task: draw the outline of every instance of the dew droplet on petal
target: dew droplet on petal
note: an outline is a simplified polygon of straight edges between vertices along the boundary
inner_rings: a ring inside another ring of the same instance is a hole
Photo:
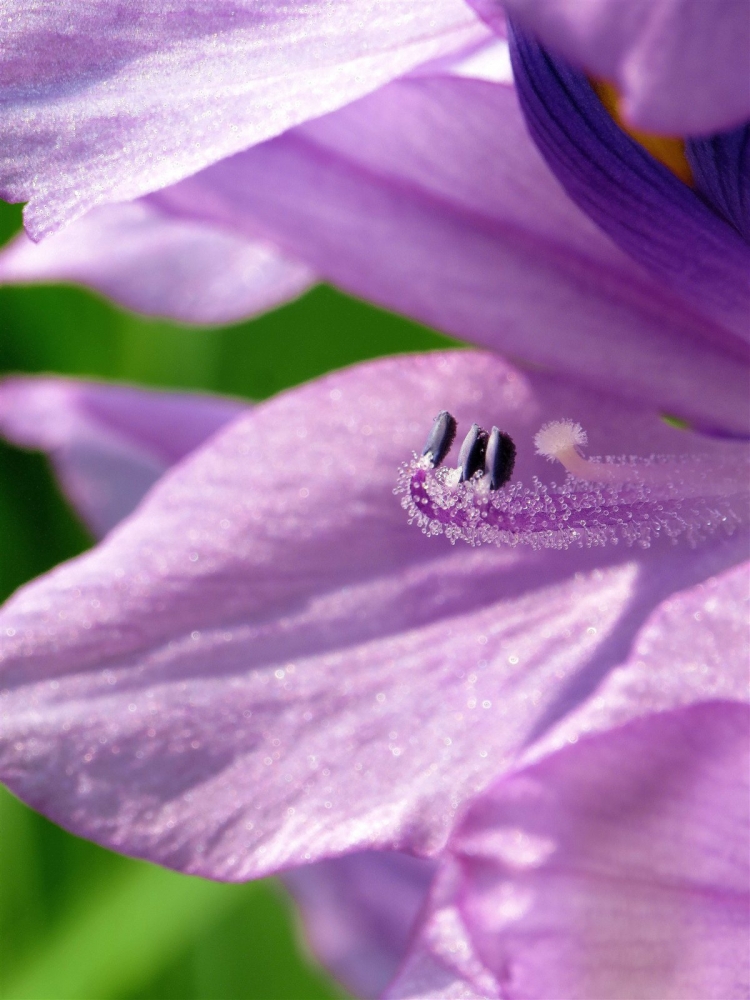
[[[647,548],[658,539],[685,540],[691,547],[719,532],[730,535],[748,516],[747,453],[719,459],[673,456],[585,458],[580,450],[587,438],[582,427],[570,420],[545,425],[535,438],[537,451],[561,462],[569,472],[561,484],[545,484],[535,477],[528,488],[519,482],[505,482],[500,489],[491,488],[488,468],[483,469],[488,437],[477,424],[473,424],[461,448],[457,470],[432,466],[416,456],[400,468],[396,491],[410,520],[429,536],[444,535],[452,543],[508,545],[526,544],[534,548],[564,549],[572,545],[595,546],[620,543]]]

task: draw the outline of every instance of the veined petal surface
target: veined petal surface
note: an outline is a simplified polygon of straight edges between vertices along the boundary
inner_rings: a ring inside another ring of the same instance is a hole
[[[703,196],[750,242],[750,123],[731,131],[689,141],[686,145],[686,153],[698,188]]]
[[[72,504],[99,537],[130,513],[157,479],[171,465],[247,408],[228,399],[188,393],[162,393],[72,380],[30,377],[9,379],[0,384],[0,429],[6,438],[22,446],[47,451]],[[378,997],[395,974],[407,950],[412,930],[426,900],[436,863],[390,851],[360,852],[305,865],[282,874],[301,911],[307,944],[319,961],[356,996]]]
[[[24,588],[4,607],[0,621],[0,773],[11,789],[59,823],[117,849],[212,878],[242,879],[343,852],[385,846],[428,854],[441,849],[463,803],[493,780],[524,746],[625,660],[642,623],[662,601],[742,560],[747,546],[739,536],[690,548],[658,544],[643,552],[618,548],[556,551],[476,550],[425,537],[407,525],[393,490],[397,465],[421,442],[436,411],[449,407],[462,424],[499,422],[519,441],[519,478],[549,474],[529,443],[544,420],[566,414],[589,426],[592,446],[603,452],[632,451],[636,439],[655,451],[728,450],[738,446],[684,435],[648,414],[539,375],[525,376],[494,357],[474,352],[452,352],[364,364],[291,391],[241,417],[164,477],[130,518],[94,550]]]
[[[670,171],[616,124],[584,74],[552,55],[520,31],[512,31],[510,49],[518,97],[530,132],[546,161],[571,198],[623,249],[657,280],[674,289],[682,299],[747,341],[750,336],[750,246],[735,224]],[[736,148],[728,158],[726,187],[733,188],[746,168]]]
[[[224,324],[257,314],[299,295],[311,285],[313,276],[307,267],[287,258],[268,242],[244,238],[232,232],[208,224],[166,215],[143,200],[98,207],[69,227],[36,245],[23,233],[0,252],[0,283],[77,282],[100,292],[131,310],[194,324]]]
[[[4,58],[0,74],[0,195],[10,201],[30,201],[25,220],[32,239],[43,237],[101,202],[129,200],[174,182],[222,158],[359,97],[419,64],[459,49],[486,36],[487,29],[461,0],[333,0],[323,3],[272,0],[186,1],[135,0],[124,6],[117,0],[68,0],[56,4],[11,0],[4,4],[0,43]]]
[[[453,865],[447,862],[413,951],[387,995],[395,1000],[464,995],[439,992],[451,972],[455,983],[488,998],[607,1000],[700,997],[709,1000],[742,1000],[750,985],[750,967],[747,944],[750,916],[748,856],[750,715],[749,706],[725,701],[709,701],[691,707],[656,713],[592,737],[581,730],[578,740],[503,779],[473,804],[452,842]]]

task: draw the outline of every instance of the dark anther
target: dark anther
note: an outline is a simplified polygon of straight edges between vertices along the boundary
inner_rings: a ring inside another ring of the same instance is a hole
[[[489,475],[489,485],[491,490],[496,490],[503,486],[512,477],[516,455],[516,447],[509,435],[500,431],[495,425],[491,432],[486,446],[485,467],[485,474]]]
[[[432,466],[437,467],[442,463],[454,440],[457,426],[456,420],[449,412],[444,410],[439,413],[435,420],[422,452],[423,457],[429,456]]]
[[[460,472],[459,481],[469,480],[475,473],[483,468],[488,435],[478,424],[474,423],[464,439],[459,452],[458,461],[458,468]]]

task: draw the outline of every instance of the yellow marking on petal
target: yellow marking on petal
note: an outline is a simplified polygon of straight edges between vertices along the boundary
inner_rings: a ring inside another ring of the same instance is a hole
[[[632,138],[656,159],[664,165],[679,179],[689,186],[693,186],[693,178],[691,169],[685,155],[685,142],[680,138],[663,136],[633,128],[624,118],[621,112],[621,99],[616,87],[608,82],[591,78],[591,84],[608,112],[617,124]]]

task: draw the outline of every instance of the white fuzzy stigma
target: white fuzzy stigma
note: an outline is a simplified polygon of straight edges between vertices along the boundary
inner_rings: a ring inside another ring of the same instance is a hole
[[[579,423],[568,420],[548,422],[536,434],[534,440],[537,454],[541,455],[552,461],[557,460],[558,456],[573,449],[578,446],[585,446],[587,442],[587,434]]]

